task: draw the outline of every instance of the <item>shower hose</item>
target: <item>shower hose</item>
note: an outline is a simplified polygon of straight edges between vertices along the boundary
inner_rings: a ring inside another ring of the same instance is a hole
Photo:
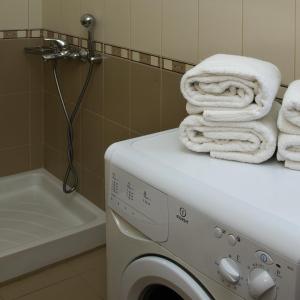
[[[61,104],[63,109],[67,124],[67,152],[68,164],[66,172],[64,177],[63,184],[63,189],[64,193],[68,194],[72,193],[78,189],[79,183],[79,179],[78,174],[76,168],[74,164],[74,137],[73,128],[74,122],[78,113],[90,81],[92,76],[93,70],[93,63],[89,62],[89,69],[83,86],[74,108],[70,113],[68,112],[64,98],[62,92],[60,81],[57,72],[57,66],[58,64],[56,59],[53,64],[53,73],[55,81]]]

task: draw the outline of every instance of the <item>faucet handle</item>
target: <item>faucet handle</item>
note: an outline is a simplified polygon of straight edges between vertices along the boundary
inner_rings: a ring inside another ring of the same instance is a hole
[[[64,50],[68,45],[68,43],[66,41],[58,39],[50,38],[45,38],[44,41],[48,41],[54,44],[55,44],[56,47],[60,50]]]

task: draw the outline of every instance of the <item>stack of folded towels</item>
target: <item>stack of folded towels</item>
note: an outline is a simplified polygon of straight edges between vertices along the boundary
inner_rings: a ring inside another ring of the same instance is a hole
[[[277,67],[270,63],[252,58],[232,55],[219,54],[208,58],[182,76],[181,90],[187,102],[187,111],[190,115],[180,124],[180,139],[187,148],[196,152],[209,152],[211,157],[250,163],[260,163],[272,157],[276,150],[278,133],[276,124],[280,105],[275,100],[281,81],[281,74]],[[299,114],[299,127],[300,125],[300,112]]]
[[[278,128],[280,132],[278,140],[278,148],[277,157],[279,161],[285,161],[285,167],[296,170],[300,170],[300,79],[292,83],[289,87],[287,91],[284,96],[282,106],[279,113],[278,122]]]

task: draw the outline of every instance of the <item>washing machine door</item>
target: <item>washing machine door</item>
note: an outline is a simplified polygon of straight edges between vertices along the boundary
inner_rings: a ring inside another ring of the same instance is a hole
[[[190,275],[183,269],[174,263],[164,258],[153,256],[149,256],[138,259],[131,263],[124,272],[122,277],[121,296],[121,300],[213,300],[214,298]]]

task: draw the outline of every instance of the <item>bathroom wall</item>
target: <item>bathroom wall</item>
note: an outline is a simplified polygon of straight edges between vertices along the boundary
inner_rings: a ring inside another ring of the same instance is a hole
[[[279,66],[283,74],[283,83],[288,83],[300,75],[300,0],[151,0],[43,0],[43,28],[49,30],[48,36],[66,37],[76,45],[85,44],[86,33],[79,23],[80,16],[86,12],[92,12],[98,19],[95,37],[98,42],[97,48],[105,53],[106,57],[103,64],[97,67],[96,73],[77,122],[76,158],[81,177],[81,192],[100,206],[104,206],[103,154],[108,145],[115,141],[170,128],[176,127],[185,115],[185,105],[179,91],[179,82],[183,73],[204,58],[215,53],[227,53],[247,55],[272,61]],[[51,75],[51,70],[48,65],[45,70],[45,165],[52,172],[62,178],[66,160],[64,134],[61,128],[64,123],[62,112],[57,105],[57,98]],[[68,64],[62,63],[61,68],[61,76],[64,80],[64,91],[70,107],[73,105],[87,68],[76,63]],[[58,120],[54,127],[53,120]],[[280,95],[285,91],[281,88]]]
[[[32,46],[40,43],[40,33],[42,12],[40,0],[1,0],[0,5],[0,114],[0,176],[3,176],[41,167],[43,163],[43,126],[42,121],[43,109],[42,105],[43,101],[43,74],[42,65],[40,60],[32,57],[25,57],[23,49],[26,46]]]

